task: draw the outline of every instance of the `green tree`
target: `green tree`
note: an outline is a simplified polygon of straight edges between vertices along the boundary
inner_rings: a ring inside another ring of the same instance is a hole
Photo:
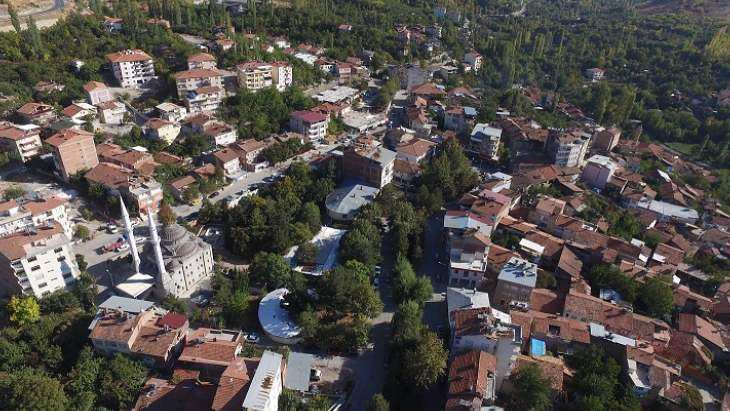
[[[411,341],[417,341],[421,336],[424,329],[422,321],[422,308],[417,302],[409,300],[399,304],[393,318],[393,337],[396,342],[400,344],[406,344]]]
[[[15,410],[24,410],[53,411],[65,408],[68,401],[61,384],[58,380],[38,370],[30,368],[22,368],[11,372],[0,379],[0,403],[4,409]]]
[[[658,278],[649,278],[639,289],[637,300],[637,308],[642,312],[656,318],[661,318],[670,313],[673,305],[673,295],[671,287],[664,281]]]
[[[90,239],[90,232],[88,228],[88,227],[79,224],[75,226],[74,232],[74,236],[77,238],[83,240],[81,241],[86,241]]]
[[[510,376],[510,380],[514,390],[509,396],[510,409],[514,409],[540,411],[550,409],[551,405],[550,392],[550,383],[548,379],[544,378],[540,369],[536,364],[529,364],[521,368]]]
[[[140,389],[143,387],[147,374],[147,369],[139,362],[121,354],[117,354],[105,364],[99,382],[99,386],[104,387],[102,391],[102,400],[103,404],[114,409],[130,407],[134,402]]]
[[[12,341],[3,337],[0,337],[0,371],[5,372],[11,372],[22,367],[25,361],[25,357],[30,351],[28,345],[21,341]]]
[[[26,193],[25,191],[22,187],[15,185],[12,186],[4,190],[3,195],[4,200],[7,201],[20,198],[24,196]]]
[[[591,268],[586,277],[592,288],[595,288],[596,292],[603,288],[607,288],[615,290],[621,295],[623,300],[632,303],[636,300],[637,294],[637,282],[621,272],[617,266],[608,264],[599,264]]]
[[[97,382],[104,363],[104,359],[99,357],[95,357],[91,348],[87,346],[80,353],[75,365],[68,374],[68,381],[65,388],[69,396],[74,399],[75,409],[80,410],[91,410],[96,402],[98,395]]]
[[[389,403],[382,394],[378,393],[373,396],[368,403],[366,410],[369,411],[390,411],[390,405]]]
[[[320,209],[315,203],[310,201],[304,204],[301,209],[299,221],[300,221],[307,225],[312,233],[315,233],[319,231],[322,225],[321,220]]]
[[[40,319],[40,307],[36,299],[31,296],[21,296],[13,295],[7,305],[7,309],[10,316],[10,320],[18,326],[24,327],[36,322]]]
[[[402,365],[403,376],[406,384],[412,384],[420,388],[425,388],[437,382],[437,380],[445,374],[448,355],[448,351],[444,348],[441,340],[432,331],[426,331],[414,347],[405,350]]]
[[[281,255],[274,253],[261,252],[256,255],[249,269],[249,274],[252,281],[256,284],[262,285],[270,289],[274,289],[287,286],[291,280],[292,272],[291,268]]]
[[[315,263],[318,250],[314,244],[310,242],[306,242],[301,244],[297,250],[295,256],[297,264],[302,265],[306,265]]]
[[[394,280],[393,285],[393,296],[396,302],[404,302],[409,300],[421,305],[430,300],[433,294],[433,289],[429,278],[422,276],[417,276],[410,263],[406,258],[401,255],[397,259],[393,271]]]

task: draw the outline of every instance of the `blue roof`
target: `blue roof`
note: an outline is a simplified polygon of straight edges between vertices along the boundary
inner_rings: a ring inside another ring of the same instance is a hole
[[[464,106],[463,108],[466,116],[474,117],[475,116],[478,114],[476,109],[472,107]]]
[[[544,341],[537,339],[533,338],[532,337],[530,346],[531,354],[531,355],[536,356],[544,356],[546,353],[546,345]]]

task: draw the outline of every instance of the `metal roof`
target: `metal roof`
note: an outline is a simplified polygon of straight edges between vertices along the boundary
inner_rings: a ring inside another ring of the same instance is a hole
[[[291,351],[288,356],[286,374],[284,384],[286,388],[303,392],[307,392],[309,389],[310,374],[315,357],[311,354]]]
[[[118,296],[112,296],[98,306],[101,309],[115,309],[124,311],[124,312],[137,314],[141,312],[146,311],[155,305],[155,303],[144,300],[140,300]]]

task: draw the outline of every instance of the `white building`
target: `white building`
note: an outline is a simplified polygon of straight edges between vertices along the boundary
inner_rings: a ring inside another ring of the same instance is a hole
[[[198,53],[188,57],[187,61],[189,70],[204,69],[204,70],[217,69],[217,63],[216,59],[213,55],[206,53]]]
[[[464,57],[464,62],[469,65],[474,72],[479,71],[483,63],[483,59],[482,55],[474,51],[466,53]]]
[[[169,102],[165,102],[156,106],[157,112],[158,110],[159,117],[165,120],[178,123],[182,121],[187,115],[187,110],[185,107]]]
[[[8,122],[0,121],[0,148],[9,153],[15,158],[22,162],[26,162],[32,158],[40,154],[42,147],[42,142],[40,138],[41,127],[33,124],[23,125],[18,125]]]
[[[283,388],[283,378],[284,360],[281,354],[266,350],[262,355],[261,359],[249,386],[242,406],[244,411],[278,411],[278,400]]]
[[[89,104],[95,105],[109,101],[114,100],[108,87],[103,83],[96,81],[91,81],[86,83],[83,87],[87,95],[87,99]]]
[[[114,100],[101,103],[99,103],[98,106],[100,113],[101,121],[106,124],[122,124],[124,121],[124,117],[126,113],[126,108],[124,104],[118,101],[112,101]]]
[[[115,77],[121,86],[127,88],[138,88],[157,78],[155,74],[153,60],[148,54],[141,50],[137,49],[129,49],[115,53],[107,54],[106,59],[110,62]]]
[[[237,129],[234,127],[226,123],[218,121],[215,121],[206,125],[203,131],[204,136],[213,144],[219,146],[226,146],[233,143],[237,140]]]
[[[216,87],[223,89],[224,86],[223,73],[216,69],[196,69],[179,72],[174,75],[176,83],[178,97],[182,99],[186,97],[188,91],[193,91],[203,87]]]
[[[145,124],[145,132],[148,137],[155,140],[162,141],[168,144],[170,144],[176,139],[179,134],[181,129],[181,125],[169,121],[158,118],[150,118]]]
[[[555,165],[561,167],[578,167],[583,165],[590,141],[590,134],[584,133],[579,131],[563,132],[552,131],[549,136],[547,144],[548,152],[553,160]]]
[[[607,183],[611,180],[616,169],[617,165],[608,157],[600,155],[594,155],[587,160],[587,163],[581,174],[581,179],[591,187],[596,188],[603,189]]]
[[[475,125],[470,136],[469,143],[467,150],[472,153],[478,155],[482,158],[492,161],[498,160],[498,152],[501,139],[502,129],[489,126],[488,124],[480,123]]]
[[[75,282],[79,275],[79,271],[74,260],[74,255],[69,238],[60,224],[55,222],[50,222],[40,227],[28,229],[0,238],[0,293],[7,295],[21,293],[35,296],[39,298],[46,296],[55,291],[64,289]]]
[[[305,110],[292,112],[290,116],[290,123],[289,123],[291,131],[299,133],[309,138],[310,141],[315,141],[324,139],[327,134],[327,128],[329,123],[329,119],[327,115],[318,112]]]
[[[65,205],[67,201],[57,197],[52,197],[47,199],[35,200],[19,203],[15,200],[12,200],[0,203],[0,237],[5,236],[24,229],[34,227],[38,227],[45,224],[55,222],[59,223],[68,237],[71,238],[72,234],[72,226],[68,217]]]
[[[280,91],[291,85],[293,80],[293,73],[292,68],[287,62],[278,62],[268,63],[254,61],[240,64],[236,67],[238,75],[239,86],[252,91],[257,91],[264,88],[273,87]]]

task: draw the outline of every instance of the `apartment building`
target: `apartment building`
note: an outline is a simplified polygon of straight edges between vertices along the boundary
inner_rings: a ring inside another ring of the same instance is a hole
[[[54,163],[63,180],[69,181],[70,177],[82,171],[91,169],[99,164],[93,134],[83,130],[65,129],[51,136],[45,141],[52,149]]]
[[[549,134],[546,146],[548,154],[551,158],[556,166],[563,167],[578,167],[583,165],[590,141],[590,134],[584,133],[578,130],[566,131],[551,130]]]
[[[226,146],[233,143],[237,140],[237,129],[229,124],[220,121],[216,121],[206,126],[203,131],[203,135],[213,144],[219,146]]]
[[[476,124],[470,135],[466,151],[488,160],[495,161],[499,159],[498,152],[502,133],[502,129],[489,126],[488,124],[481,123]]]
[[[606,185],[612,178],[617,168],[617,164],[613,162],[610,158],[600,155],[592,155],[587,161],[587,163],[581,174],[581,180],[591,187],[595,188],[604,189]]]
[[[466,53],[464,57],[464,62],[470,67],[472,71],[477,72],[481,69],[483,63],[483,59],[482,55],[474,51]]]
[[[92,105],[96,105],[102,103],[113,100],[113,96],[112,96],[110,91],[106,84],[96,81],[91,81],[82,86],[87,96],[88,103]]]
[[[114,296],[100,305],[99,311],[91,324],[89,337],[96,351],[109,356],[119,353],[129,354],[140,359],[148,365],[163,368],[171,365],[175,357],[181,350],[189,327],[189,323],[185,315],[166,311],[146,301],[137,300]]]
[[[111,100],[106,102],[99,103],[97,107],[101,117],[101,121],[106,124],[122,124],[124,121],[124,117],[127,111],[125,105],[118,101]]]
[[[343,165],[343,173],[348,177],[362,180],[377,188],[381,188],[388,184],[392,181],[394,174],[394,165],[396,153],[387,149],[370,137],[360,137],[354,144],[344,151],[342,163]]]
[[[603,152],[609,152],[613,150],[618,144],[620,140],[621,134],[621,130],[614,127],[613,127],[597,132],[593,137],[592,148],[598,151]]]
[[[169,121],[158,118],[150,118],[145,124],[145,134],[152,139],[165,142],[167,144],[171,144],[176,139],[179,134],[181,129],[181,125]]]
[[[216,59],[213,55],[206,53],[198,53],[188,57],[187,62],[189,70],[199,70],[197,69],[208,70],[217,69],[217,63]]]
[[[22,125],[18,125],[8,122],[0,121],[0,150],[10,153],[10,156],[24,163],[41,153],[42,143],[40,137],[40,127],[34,124]]]
[[[176,73],[174,76],[176,83],[178,97],[182,99],[186,98],[187,92],[196,90],[202,87],[217,87],[222,90],[224,86],[223,73],[216,69],[194,69]]]
[[[111,65],[113,73],[122,88],[138,88],[156,79],[155,71],[152,57],[143,51],[138,49],[129,49],[114,53],[106,54],[106,59]]]
[[[537,265],[528,261],[513,256],[502,268],[497,279],[497,285],[494,294],[494,302],[500,306],[506,308],[517,303],[529,304],[532,291],[536,286],[537,278]]]
[[[211,112],[217,110],[220,106],[225,96],[225,92],[223,88],[212,86],[205,86],[188,92],[184,100],[189,113]]]
[[[288,63],[279,61],[280,62],[267,63],[254,61],[241,64],[237,66],[238,80],[240,87],[255,91],[268,87],[273,87],[280,91],[291,85],[293,81],[293,72],[292,68]]]
[[[302,134],[307,137],[311,141],[323,140],[327,134],[327,129],[329,122],[329,118],[327,115],[313,111],[305,110],[303,111],[295,111],[290,114],[290,120],[289,124],[291,131]]]
[[[40,298],[48,295],[55,291],[63,289],[75,282],[79,275],[69,237],[65,233],[63,228],[58,222],[50,222],[39,227],[30,227],[22,231],[0,238],[0,293],[7,296],[20,293],[30,295]]]
[[[42,103],[30,102],[25,104],[16,110],[16,113],[26,124],[31,123],[41,125],[46,125],[56,118],[53,106]]]
[[[71,239],[72,233],[72,226],[69,220],[66,209],[66,200],[56,197],[51,198],[27,201],[10,200],[5,202],[0,202],[0,237],[6,236],[16,232],[24,230],[28,228],[41,226],[49,223],[56,222],[61,225],[66,235]]]
[[[186,117],[188,113],[186,108],[170,102],[165,102],[156,106],[159,117],[165,120],[173,122],[180,122]]]

